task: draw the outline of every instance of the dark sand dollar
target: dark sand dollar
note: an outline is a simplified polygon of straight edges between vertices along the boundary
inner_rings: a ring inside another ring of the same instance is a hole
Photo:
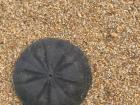
[[[91,82],[91,75],[89,66],[86,58],[82,52],[79,48],[71,44],[70,42],[58,39],[54,39],[48,38],[50,39],[44,39],[37,41],[27,48],[25,50],[21,55],[17,61],[15,67],[13,78],[16,92],[22,101],[24,105],[80,105],[80,104],[85,97],[90,86]]]

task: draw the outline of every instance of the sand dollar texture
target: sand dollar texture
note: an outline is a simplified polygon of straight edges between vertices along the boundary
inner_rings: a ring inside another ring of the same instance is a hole
[[[42,39],[35,42],[33,44],[26,48],[17,61],[15,65],[15,68],[13,76],[14,83],[16,92],[22,101],[24,105],[80,105],[86,95],[91,83],[91,77],[90,68],[88,64],[87,60],[82,51],[76,46],[72,45],[69,41],[65,41],[60,39],[54,39],[50,38],[48,39]]]

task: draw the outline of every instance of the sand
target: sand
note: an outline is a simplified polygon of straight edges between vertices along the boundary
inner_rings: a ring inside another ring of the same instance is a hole
[[[0,0],[0,105],[22,105],[15,93],[12,82],[12,75],[14,64],[17,59],[24,49],[34,41],[39,39],[46,38],[58,38],[68,40],[75,45],[80,47],[84,52],[88,59],[90,64],[93,78],[92,85],[88,94],[82,105],[140,105],[140,1],[138,0]]]

